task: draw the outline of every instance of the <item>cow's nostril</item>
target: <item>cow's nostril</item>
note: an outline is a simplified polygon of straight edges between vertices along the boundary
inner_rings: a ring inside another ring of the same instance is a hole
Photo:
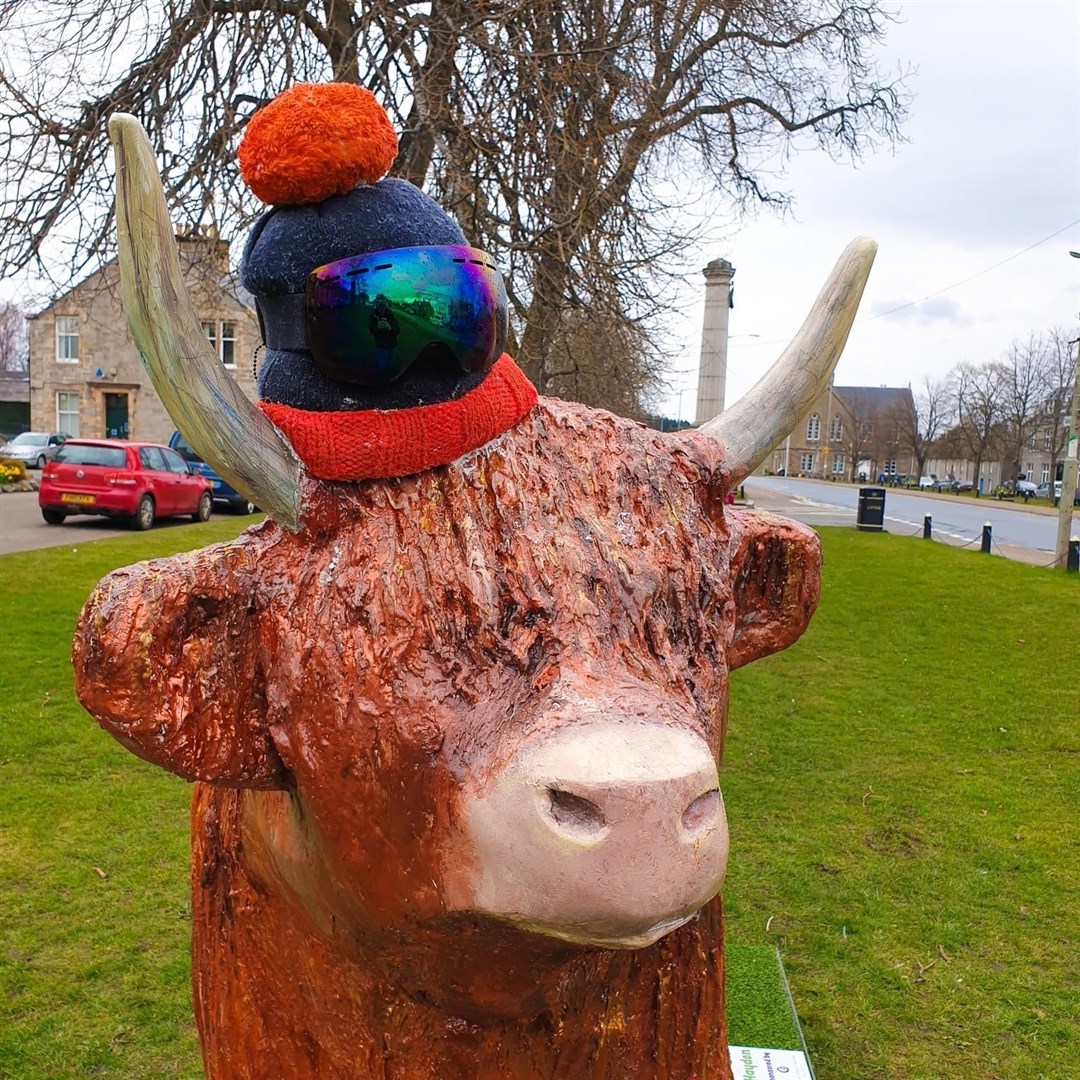
[[[689,804],[682,814],[682,825],[687,834],[693,836],[704,831],[715,823],[719,815],[720,809],[720,797],[719,790],[714,788],[698,797]]]
[[[568,831],[586,835],[593,835],[603,830],[606,825],[605,818],[598,806],[589,800],[549,786],[548,791],[549,804],[548,811],[552,819],[562,828]]]

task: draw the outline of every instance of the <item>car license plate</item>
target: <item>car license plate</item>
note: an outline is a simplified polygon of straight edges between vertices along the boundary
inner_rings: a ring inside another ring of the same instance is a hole
[[[69,493],[61,493],[61,501],[66,503],[91,504],[95,502],[94,496],[88,495]]]
[[[212,487],[216,489],[220,488],[222,482],[219,480],[211,481]]]

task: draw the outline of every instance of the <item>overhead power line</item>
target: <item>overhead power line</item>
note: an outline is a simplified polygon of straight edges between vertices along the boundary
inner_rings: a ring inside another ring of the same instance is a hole
[[[1080,218],[1071,222],[1045,237],[993,264],[978,271],[967,277],[928,294],[920,299],[908,302],[883,312],[856,321],[862,323],[885,317],[914,306],[934,297],[941,295],[978,278],[1000,267],[1038,247],[1064,232],[1080,223]]]
[[[886,317],[919,304],[950,291],[995,270],[1038,247],[1080,223],[1080,219],[1076,219],[1048,235],[999,261],[976,272],[958,281],[934,291],[917,300],[910,301],[874,315],[856,319],[854,325],[858,325]],[[732,347],[753,348],[787,343],[785,339],[775,339],[767,341],[742,342]]]

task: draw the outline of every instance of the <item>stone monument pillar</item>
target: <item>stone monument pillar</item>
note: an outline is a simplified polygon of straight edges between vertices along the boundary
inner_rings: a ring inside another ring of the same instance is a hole
[[[711,419],[723,411],[725,392],[729,312],[731,305],[731,285],[735,271],[726,259],[714,259],[703,270],[706,280],[706,289],[695,422],[700,424]]]

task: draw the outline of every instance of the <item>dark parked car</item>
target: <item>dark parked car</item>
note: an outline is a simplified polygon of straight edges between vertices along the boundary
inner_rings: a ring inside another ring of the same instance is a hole
[[[71,440],[64,444],[55,458],[43,471],[38,497],[43,518],[49,525],[60,525],[71,514],[89,514],[127,518],[140,530],[150,529],[157,517],[189,515],[196,521],[208,521],[212,511],[212,489],[209,480],[190,468],[180,455],[165,446],[117,440]]]
[[[947,477],[936,480],[933,486],[933,490],[940,492],[957,493],[959,490],[959,482],[953,477]]]
[[[174,449],[197,471],[209,480],[212,486],[213,498],[215,502],[224,503],[232,513],[251,514],[257,509],[245,496],[239,493],[220,477],[212,467],[201,459],[197,453],[187,442],[179,431],[174,431],[168,445]]]

